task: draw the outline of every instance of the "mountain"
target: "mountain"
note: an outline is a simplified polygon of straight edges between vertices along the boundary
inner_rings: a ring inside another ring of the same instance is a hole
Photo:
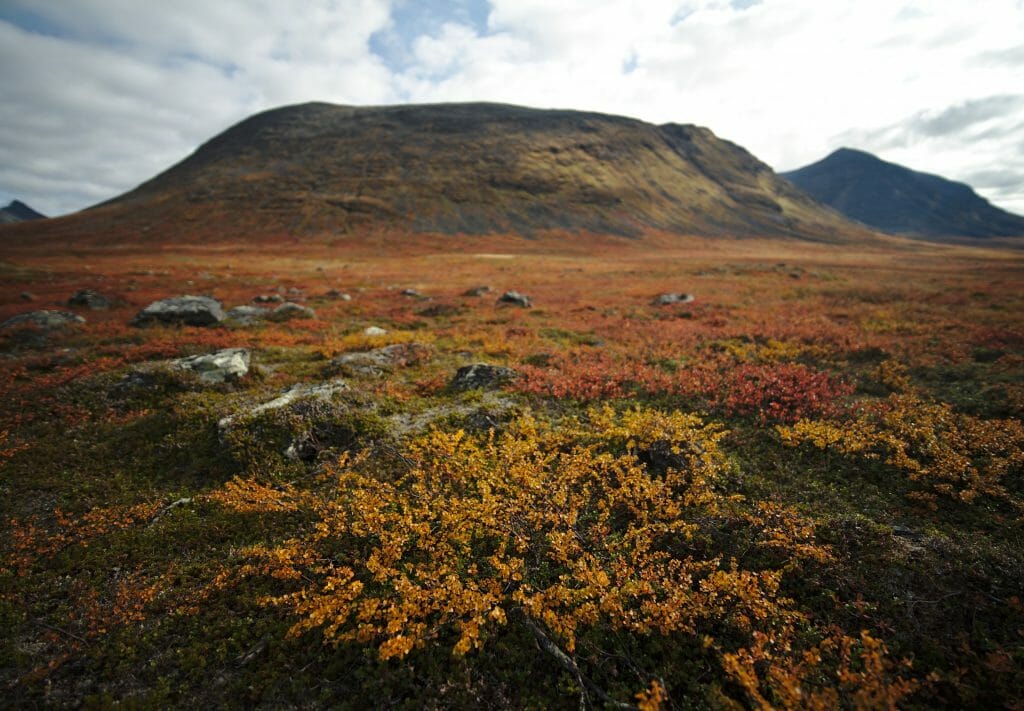
[[[980,238],[1024,236],[1024,217],[999,209],[977,194],[967,185],[884,161],[866,152],[842,147],[819,162],[780,175],[818,200],[852,219],[885,232],[910,234],[927,237],[969,237]]]
[[[46,216],[36,211],[21,201],[14,200],[0,211],[0,224],[8,224],[32,220],[45,219]]]
[[[629,118],[567,110],[542,110],[488,103],[355,107],[310,103],[271,110],[250,117],[208,141],[183,161],[122,196],[50,226],[50,235],[105,242],[199,241],[301,235],[364,235],[374,231],[464,234],[515,233],[530,236],[548,229],[635,236],[653,231],[705,235],[782,235],[830,241],[862,229],[807,197],[742,148],[718,138],[708,129],[689,125],[653,125]]]

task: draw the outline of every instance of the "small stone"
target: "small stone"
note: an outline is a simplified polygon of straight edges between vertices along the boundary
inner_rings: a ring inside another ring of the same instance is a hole
[[[348,294],[336,289],[332,289],[325,293],[325,298],[335,299],[343,301],[351,301],[352,297]]]
[[[166,324],[178,324],[196,326],[211,326],[223,321],[226,317],[220,302],[210,297],[185,295],[178,297],[172,297],[154,302],[138,313],[130,324],[134,326],[143,326],[157,323]]]
[[[333,358],[325,369],[325,373],[331,375],[339,373],[352,376],[371,376],[378,377],[398,367],[407,367],[425,359],[429,352],[428,347],[418,343],[400,343],[366,351],[346,353]]]
[[[191,371],[197,374],[200,379],[209,383],[220,383],[237,380],[245,376],[249,370],[250,360],[250,354],[247,349],[239,348],[221,350],[211,354],[193,356],[172,361],[172,365],[178,369]]]
[[[6,328],[18,326],[33,326],[45,330],[59,329],[72,325],[86,323],[85,319],[73,313],[55,310],[38,310],[13,316],[0,324],[0,328]]]
[[[275,294],[264,294],[262,295],[258,295],[251,300],[255,303],[280,303],[284,301],[284,298],[282,296]]]
[[[498,298],[497,303],[504,305],[515,305],[524,308],[532,308],[532,303],[529,297],[516,291],[512,290],[504,293]]]
[[[653,300],[653,304],[662,306],[667,305],[685,303],[689,303],[694,301],[694,295],[687,293],[662,293]]]
[[[266,318],[270,312],[267,309],[250,305],[240,305],[229,310],[226,315],[230,319],[232,319],[242,324],[249,325]]]
[[[363,331],[363,335],[369,337],[377,337],[386,335],[387,331],[385,329],[375,326],[368,326]]]
[[[104,310],[110,308],[112,302],[108,297],[104,296],[93,290],[88,289],[84,289],[75,292],[68,300],[68,306],[86,307],[95,310]]]
[[[463,292],[463,296],[470,297],[480,297],[492,291],[491,286],[480,286],[466,290],[468,291]]]
[[[486,389],[498,387],[516,379],[519,374],[515,369],[483,363],[477,363],[459,368],[449,385],[452,390],[462,391],[482,388]]]
[[[302,319],[311,319],[316,317],[315,311],[311,308],[300,305],[290,301],[283,303],[266,316],[273,321],[282,321],[299,318]]]
[[[401,295],[409,297],[422,298],[423,294],[417,290],[410,288],[405,288],[401,293]]]

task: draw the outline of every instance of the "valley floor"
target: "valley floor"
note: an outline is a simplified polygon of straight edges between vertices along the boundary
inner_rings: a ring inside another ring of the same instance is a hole
[[[37,309],[75,312],[86,322],[60,327],[17,324],[0,328],[0,521],[0,705],[5,706],[452,707],[808,707],[1017,708],[1024,693],[1024,260],[1019,253],[892,241],[859,249],[781,241],[691,240],[650,244],[451,239],[446,254],[388,246],[186,247],[175,249],[0,250],[0,321]],[[129,325],[151,301],[184,294],[209,295],[229,307],[294,302],[313,311],[235,317],[211,326]],[[175,362],[233,347],[248,351],[247,373],[218,383]],[[85,288],[110,301],[107,307],[68,306],[68,298]],[[497,303],[508,289],[529,296],[533,307]],[[654,301],[666,292],[693,295],[666,305]],[[497,366],[465,380],[469,364]]]

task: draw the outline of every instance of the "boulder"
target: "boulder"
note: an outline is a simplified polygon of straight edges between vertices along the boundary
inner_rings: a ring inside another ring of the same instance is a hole
[[[210,297],[186,295],[164,299],[154,302],[138,313],[130,324],[134,326],[143,326],[155,324],[177,324],[195,326],[211,326],[225,320],[226,316],[219,301]]]
[[[500,305],[513,305],[525,308],[532,308],[532,303],[529,297],[516,291],[512,290],[504,293],[498,298],[497,303]]]
[[[276,321],[284,321],[294,319],[308,319],[315,318],[316,315],[314,309],[289,301],[283,303],[267,314],[267,318]]]
[[[660,306],[683,303],[689,303],[694,301],[694,295],[687,293],[664,293],[657,296],[653,301],[654,304]]]
[[[401,291],[401,295],[410,297],[419,298],[423,298],[423,294],[417,290],[411,288],[407,288]]]
[[[470,297],[480,297],[492,291],[491,287],[487,286],[479,286],[467,290],[463,292],[463,296]]]
[[[324,297],[330,299],[335,299],[343,301],[351,301],[352,297],[348,294],[336,289],[332,289],[325,293]]]
[[[386,335],[388,333],[385,329],[375,326],[368,326],[363,331],[363,335],[370,337],[377,337]]]
[[[250,362],[250,354],[247,349],[239,348],[232,348],[209,354],[193,356],[172,361],[172,366],[179,369],[193,372],[203,381],[209,383],[220,383],[238,380],[248,373]]]
[[[325,370],[327,374],[343,374],[351,376],[371,376],[378,377],[398,367],[407,367],[425,359],[430,351],[428,347],[418,343],[401,343],[366,351],[347,353],[338,356],[331,360]]]
[[[483,363],[476,363],[459,368],[449,385],[450,389],[460,391],[475,389],[489,389],[499,387],[516,379],[520,373],[511,368]]]
[[[275,294],[271,294],[269,295],[258,295],[251,300],[255,303],[280,303],[284,301],[284,298],[282,296]]]
[[[85,319],[73,313],[55,310],[38,310],[13,316],[0,324],[0,328],[9,328],[19,326],[35,327],[46,331],[64,328],[68,326],[86,323]]]
[[[95,310],[105,310],[110,308],[112,302],[108,297],[104,296],[93,290],[89,289],[84,289],[75,292],[68,300],[68,306],[86,307]]]

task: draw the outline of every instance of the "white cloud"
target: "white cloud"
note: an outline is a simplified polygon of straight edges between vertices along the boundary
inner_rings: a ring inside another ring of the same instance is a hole
[[[1001,205],[1024,214],[1024,150],[1018,128],[1024,124],[1024,103],[1016,101],[1024,59],[1024,10],[1020,0],[860,1],[768,0],[758,3],[717,0],[564,0],[492,0],[484,14],[481,0],[447,3],[376,0],[320,0],[297,7],[287,3],[183,0],[158,5],[137,0],[69,0],[53,3],[14,0],[11,6],[29,10],[61,38],[47,37],[25,30],[32,22],[0,23],[0,77],[5,101],[0,106],[0,197],[19,197],[45,212],[75,209],[126,190],[187,154],[199,143],[250,113],[277,105],[312,100],[373,105],[401,101],[484,100],[613,112],[656,122],[699,123],[744,146],[777,169],[794,169],[848,143],[915,168],[969,181]]]

